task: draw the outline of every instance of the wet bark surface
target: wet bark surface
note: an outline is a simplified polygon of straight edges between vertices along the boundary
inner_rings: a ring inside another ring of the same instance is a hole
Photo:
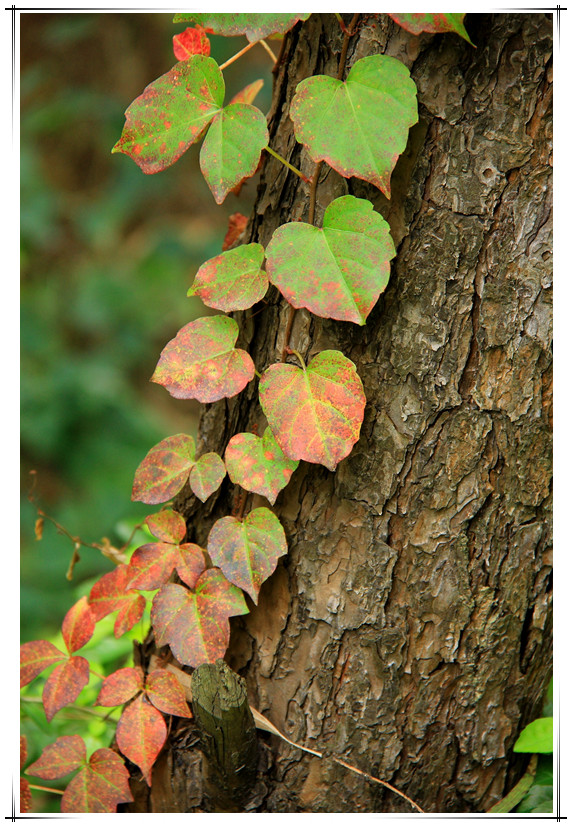
[[[259,603],[246,617],[233,619],[228,663],[246,679],[251,703],[292,740],[341,758],[403,790],[429,812],[482,812],[502,797],[524,768],[510,751],[520,730],[539,712],[551,667],[551,186],[552,15],[468,15],[467,24],[476,49],[455,35],[409,35],[383,15],[364,15],[348,50],[347,67],[366,55],[385,52],[408,65],[419,90],[420,119],[393,174],[391,202],[365,182],[344,179],[323,165],[317,194],[316,223],[332,198],[347,193],[370,199],[390,223],[397,250],[388,287],[363,327],[296,314],[291,344],[308,359],[325,348],[337,348],[356,363],[368,400],[360,440],[335,473],[303,462],[273,507],[288,536],[289,554],[261,590]],[[404,801],[326,759],[313,758],[263,734],[260,773],[249,808],[267,812],[410,812]],[[317,72],[336,76],[342,36],[334,15],[314,15],[287,36],[270,115],[270,145],[311,177],[315,167],[294,137],[287,109],[298,81]],[[267,158],[245,240],[267,244],[275,228],[288,221],[307,220],[310,188],[272,158]],[[141,808],[202,809],[192,726],[183,726],[158,764],[153,793],[162,804],[142,803]],[[248,349],[260,371],[281,358],[288,308],[273,287],[261,308],[235,314],[241,325],[239,345]],[[198,449],[223,452],[231,435],[265,425],[254,382],[241,396],[205,407]],[[233,490],[229,484],[204,507],[189,494],[177,502],[188,518],[190,539],[203,545],[214,520],[232,509]],[[166,762],[170,794],[160,792]],[[266,502],[251,495],[246,510]]]

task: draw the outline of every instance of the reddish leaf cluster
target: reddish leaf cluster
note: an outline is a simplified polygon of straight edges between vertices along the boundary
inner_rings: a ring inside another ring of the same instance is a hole
[[[182,32],[173,37],[173,48],[174,54],[178,61],[182,61],[187,59],[193,55],[198,54],[207,56],[210,55],[210,42],[206,34],[205,29],[198,25],[193,28],[189,27]]]

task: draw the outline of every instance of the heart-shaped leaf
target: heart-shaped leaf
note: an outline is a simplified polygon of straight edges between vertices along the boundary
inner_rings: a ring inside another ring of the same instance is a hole
[[[227,579],[248,593],[256,604],[261,585],[274,571],[279,558],[288,552],[284,531],[277,517],[268,509],[263,507],[252,510],[242,522],[232,516],[222,518],[215,523],[209,535],[207,551],[215,566],[219,566]]]
[[[248,610],[242,592],[228,581],[220,570],[211,568],[204,572],[196,583],[195,590],[191,591],[180,585],[169,583],[162,587],[153,600],[151,619],[158,646],[169,645],[174,655],[180,663],[196,667],[205,662],[213,662],[222,657],[227,649],[230,635],[228,618],[234,615],[247,614]]]
[[[22,644],[20,648],[20,689],[32,681],[48,667],[67,659],[65,654],[48,641],[42,640],[38,640]]]
[[[219,455],[214,452],[210,452],[201,456],[196,462],[190,473],[189,478],[190,487],[196,496],[204,503],[211,494],[215,492],[219,487],[226,474],[226,468],[223,461]]]
[[[116,732],[117,744],[120,750],[126,757],[140,768],[148,785],[151,786],[151,769],[165,742],[167,735],[167,728],[162,714],[141,695],[140,695],[125,709],[118,723]]]
[[[86,596],[82,596],[67,613],[62,624],[62,633],[65,644],[70,654],[82,648],[91,638],[95,629],[95,617],[89,604]]]
[[[230,103],[241,103],[252,104],[265,83],[262,79],[258,79],[245,87],[231,99]]]
[[[407,14],[388,14],[391,18],[403,28],[409,32],[416,35],[422,32],[435,33],[455,32],[473,45],[466,30],[463,21],[466,13],[409,13]]]
[[[223,104],[225,88],[223,76],[217,64],[212,58],[201,55],[193,55],[187,60],[178,63],[168,72],[150,84],[125,112],[126,121],[121,137],[111,152],[121,152],[130,156],[146,174],[156,173],[173,164],[201,135]]]
[[[66,813],[113,813],[117,811],[117,804],[134,801],[129,784],[129,773],[119,755],[111,749],[102,748],[95,751],[90,758],[88,764],[79,771],[69,784],[62,799],[61,810]]]
[[[281,226],[274,233],[266,252],[268,278],[295,308],[305,307],[318,316],[362,324],[387,285],[390,271],[390,261],[396,254],[387,223],[374,209],[370,201],[350,196],[343,196],[331,202],[324,214],[323,229],[301,222],[292,222]]]
[[[183,717],[192,717],[186,699],[184,689],[177,679],[175,675],[164,669],[155,669],[147,676],[145,691],[150,702],[163,713]]]
[[[61,664],[57,665],[43,687],[42,700],[47,718],[49,722],[59,710],[75,701],[81,691],[87,684],[89,680],[89,662],[81,656],[73,656]]]
[[[197,25],[193,28],[188,28],[173,37],[173,49],[175,57],[179,61],[185,60],[195,54],[210,55],[210,42],[203,27]]]
[[[318,354],[307,367],[300,368],[289,364],[272,365],[264,373],[260,382],[260,399],[262,407],[278,443],[287,457],[321,464],[333,471],[338,463],[349,454],[359,436],[366,401],[362,383],[352,362],[338,351],[327,350]]]
[[[285,457],[270,428],[266,428],[262,438],[250,433],[240,433],[232,437],[228,444],[225,454],[225,462],[231,481],[247,490],[265,496],[273,505],[278,494],[288,483],[299,463]]]
[[[234,348],[239,330],[235,320],[225,316],[217,316],[197,319],[183,327],[174,339],[169,342],[163,350],[152,380],[164,386],[173,397],[186,399],[193,398],[204,403],[234,396],[242,390],[254,376],[254,365],[247,351]]]
[[[121,564],[112,571],[104,575],[95,583],[90,592],[89,603],[98,621],[107,615],[117,610],[118,614],[114,626],[114,637],[119,637],[134,626],[142,616],[145,606],[145,598],[129,587],[132,573],[128,565]]]
[[[264,258],[264,247],[257,243],[250,243],[227,251],[207,261],[201,266],[187,295],[198,295],[207,306],[227,312],[248,309],[265,296],[268,286],[268,279],[261,268]]]
[[[228,105],[215,116],[204,140],[200,153],[200,167],[206,181],[218,204],[222,203],[230,191],[245,178],[249,178],[256,172],[262,151],[268,144],[269,136],[265,117],[260,110],[250,104],[234,103]]]
[[[309,17],[309,13],[295,15],[283,13],[270,14],[262,13],[238,14],[230,13],[185,13],[174,15],[173,23],[186,22],[196,22],[214,34],[228,36],[246,35],[249,41],[253,42],[264,38],[271,34],[284,33],[294,26],[300,20],[304,20]]]
[[[416,88],[407,68],[400,60],[384,55],[372,55],[358,60],[351,69],[345,82],[323,75],[309,77],[298,84],[290,110],[297,140],[305,145],[314,162],[324,160],[344,177],[358,177],[376,185],[389,199],[391,173],[399,156],[406,147],[409,128],[418,121]]]
[[[126,667],[115,671],[104,679],[96,701],[96,705],[113,707],[125,704],[143,689],[144,679],[142,670],[138,667]]]

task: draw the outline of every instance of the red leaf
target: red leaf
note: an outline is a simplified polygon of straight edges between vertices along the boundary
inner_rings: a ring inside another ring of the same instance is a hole
[[[245,230],[248,223],[248,217],[238,212],[233,214],[229,218],[228,229],[223,242],[222,248],[223,252],[227,251],[237,243]]]
[[[82,768],[69,784],[62,798],[61,811],[67,813],[103,813],[116,812],[118,803],[133,801],[129,783],[129,774],[121,757],[111,749],[103,748],[95,751],[91,757],[87,766]]]
[[[148,543],[136,549],[131,558],[129,566],[131,573],[130,586],[137,589],[148,590],[157,589],[168,580],[176,564],[178,546],[165,543]]]
[[[308,366],[301,369],[291,364],[274,364],[266,370],[260,381],[260,399],[263,410],[278,443],[287,457],[321,464],[333,471],[338,463],[350,453],[359,436],[366,401],[362,384],[354,364],[338,351],[326,350],[315,356]]]
[[[186,524],[185,520],[181,514],[171,509],[165,509],[157,513],[148,516],[145,521],[150,531],[157,539],[166,543],[178,543],[185,537],[186,531]]]
[[[22,770],[27,759],[27,740],[26,736],[20,735],[20,770]]]
[[[175,57],[179,61],[188,59],[191,55],[196,54],[210,55],[210,42],[206,34],[205,29],[198,25],[193,28],[189,27],[173,37],[173,49]]]
[[[163,503],[175,496],[182,488],[188,479],[190,470],[195,462],[195,445],[193,437],[183,434],[177,434],[161,441],[150,450],[136,470],[132,492],[132,500],[152,504]]]
[[[150,702],[158,709],[164,713],[181,717],[192,717],[186,699],[184,689],[177,679],[176,676],[167,670],[161,669],[156,669],[149,674],[147,678],[145,689],[146,694]]]
[[[25,813],[30,812],[32,805],[32,799],[30,787],[28,782],[25,778],[20,778],[20,813]]]
[[[124,711],[118,723],[116,735],[119,748],[126,757],[140,768],[149,786],[151,786],[151,769],[166,740],[167,728],[162,714],[145,700],[143,696],[139,696]]]
[[[66,659],[66,655],[49,642],[45,640],[39,640],[22,644],[20,648],[20,688],[28,684],[47,668],[52,665]]]
[[[252,510],[243,521],[230,516],[218,520],[211,530],[208,540],[208,553],[215,566],[220,567],[226,578],[249,594],[256,603],[261,585],[275,570],[278,558],[286,554],[288,550],[284,531],[278,519],[269,509],[263,507]]]
[[[153,600],[151,619],[158,646],[168,644],[176,658],[183,664],[195,666],[223,657],[229,642],[229,625],[228,620],[230,616],[249,613],[241,590],[228,582],[220,570],[211,568],[204,572],[198,579],[193,592],[177,584],[167,583],[158,593]]]
[[[102,686],[95,703],[101,706],[118,706],[126,703],[134,697],[137,693],[143,689],[143,673],[141,669],[137,667],[126,667],[115,671],[104,679]]]
[[[99,620],[114,611],[118,610],[118,614],[114,628],[115,637],[120,637],[124,632],[129,630],[142,616],[145,606],[145,600],[143,596],[129,588],[132,572],[127,564],[121,564],[112,571],[104,575],[95,583],[90,592],[89,601],[95,616]]]
[[[68,612],[65,617],[62,626],[62,632],[65,644],[70,654],[82,648],[92,637],[95,627],[95,618],[86,596],[82,596]]]
[[[211,494],[215,492],[219,487],[226,474],[226,468],[221,458],[214,452],[210,452],[200,457],[192,469],[189,476],[189,483],[194,494],[204,503]]]
[[[89,662],[81,656],[72,656],[64,663],[57,666],[45,683],[43,691],[42,698],[47,720],[50,721],[60,709],[74,702],[83,688],[89,682]]]
[[[254,365],[247,351],[233,348],[239,333],[237,321],[225,316],[199,318],[181,329],[175,338],[166,345],[151,380],[164,386],[173,397],[185,399],[192,398],[204,403],[234,396],[242,390],[254,376]]]
[[[258,93],[261,89],[264,83],[263,79],[258,79],[245,87],[231,99],[230,103],[241,103],[252,104],[254,101]]]
[[[54,743],[44,748],[39,759],[28,767],[26,773],[47,780],[53,780],[69,774],[86,763],[86,749],[83,739],[78,735],[60,736]]]

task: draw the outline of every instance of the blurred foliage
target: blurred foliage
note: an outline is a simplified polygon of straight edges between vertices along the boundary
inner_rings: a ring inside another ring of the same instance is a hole
[[[150,510],[129,500],[134,471],[148,450],[163,437],[179,432],[196,433],[199,405],[170,398],[163,388],[148,382],[163,347],[185,323],[206,312],[201,302],[185,295],[199,264],[220,252],[229,215],[237,211],[249,214],[256,189],[256,178],[218,208],[200,173],[196,146],[161,175],[145,176],[128,157],[110,154],[124,124],[124,110],[146,85],[173,66],[172,35],[185,28],[166,14],[25,13],[21,15],[21,391],[22,507],[21,605],[23,641],[53,634],[73,600],[74,586],[64,578],[74,546],[47,523],[41,543],[34,540],[35,509],[26,499],[29,470],[37,470],[38,505],[74,534],[91,543],[105,536],[119,545],[118,526],[121,520],[141,520]],[[264,111],[270,106],[271,64],[263,49],[254,49],[227,71],[228,97],[261,76],[266,82],[257,102]],[[83,549],[75,577],[80,580],[110,569],[110,563],[95,551]],[[212,38],[212,56],[221,63],[245,45],[244,38]]]

